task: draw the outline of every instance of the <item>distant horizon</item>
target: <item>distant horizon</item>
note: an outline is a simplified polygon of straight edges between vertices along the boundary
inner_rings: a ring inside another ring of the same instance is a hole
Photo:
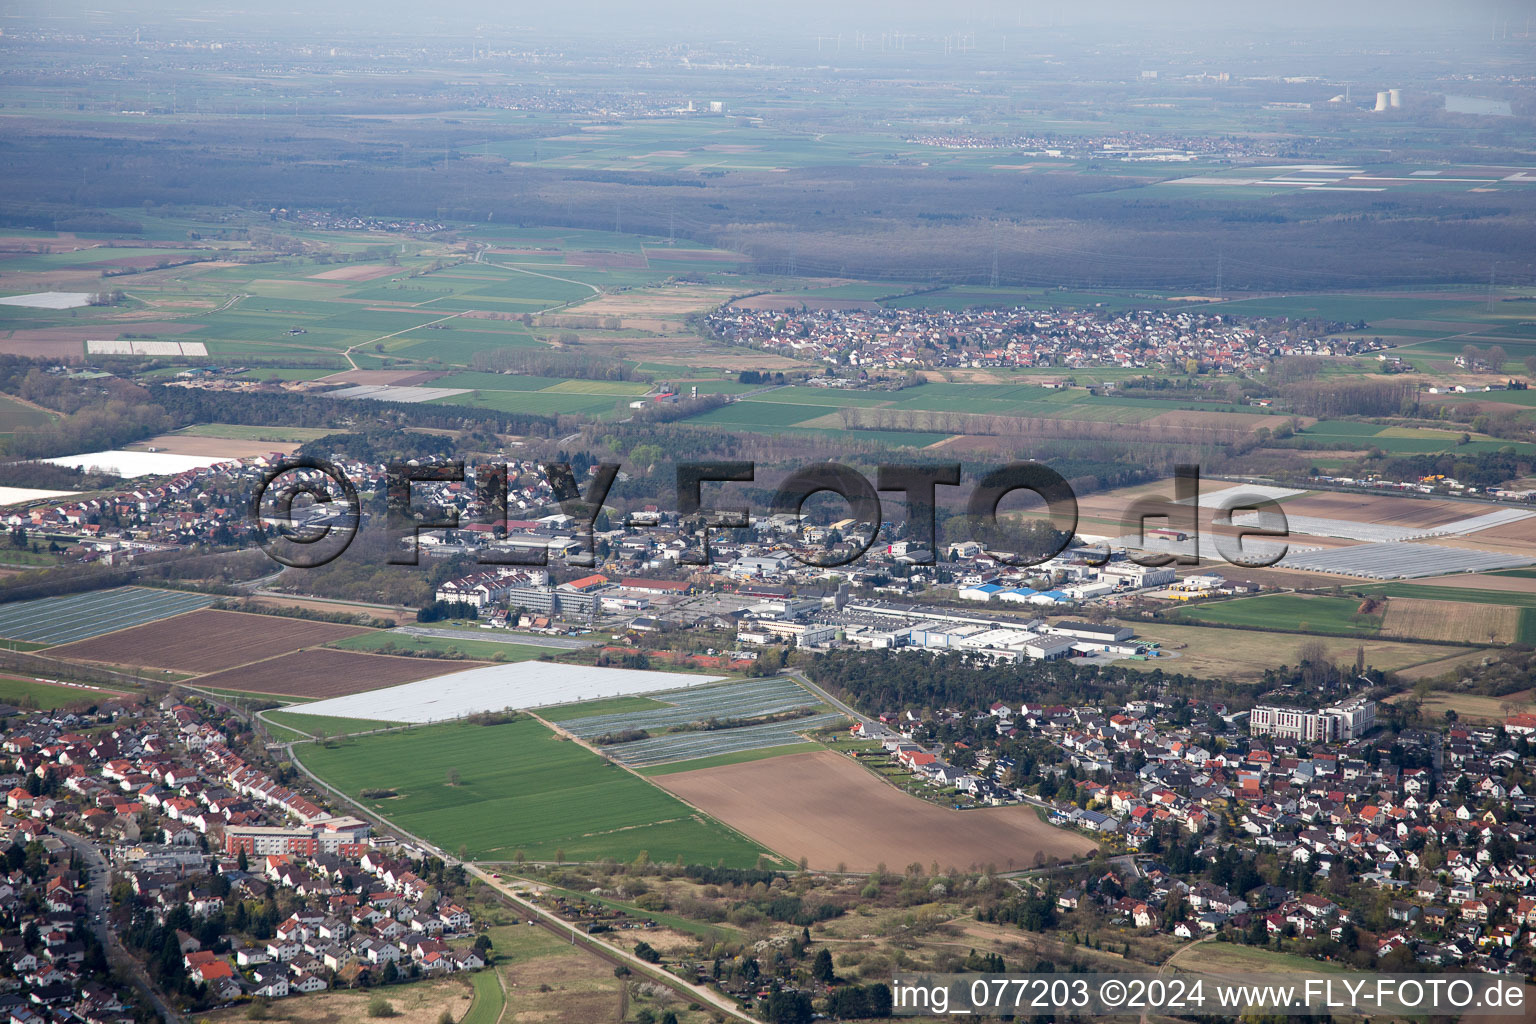
[[[1042,31],[1053,35],[1093,32],[1104,43],[1184,36],[1205,41],[1214,33],[1305,37],[1358,32],[1357,44],[1369,47],[1404,30],[1432,33],[1436,45],[1449,38],[1491,41],[1530,39],[1533,11],[1519,0],[1478,0],[1449,7],[1434,0],[1297,0],[1282,7],[1236,5],[1208,0],[1175,0],[1154,6],[1123,0],[1088,0],[1082,3],[1023,4],[1004,0],[972,0],[954,7],[940,7],[917,0],[823,4],[797,0],[760,7],[681,0],[643,6],[611,0],[579,0],[551,7],[528,5],[519,10],[481,0],[435,8],[393,0],[359,4],[346,0],[317,11],[285,3],[208,4],[197,0],[164,0],[118,7],[85,0],[24,0],[0,16],[0,24],[52,25],[81,18],[126,28],[205,22],[223,37],[343,30],[349,37],[459,36],[489,40],[530,32],[571,39],[672,36],[679,40],[747,33],[737,40],[810,38],[829,32],[859,33],[876,38],[904,33],[951,36],[967,32],[985,33],[978,43],[996,42],[993,33]],[[1091,46],[1097,38],[1087,35],[1072,42]]]

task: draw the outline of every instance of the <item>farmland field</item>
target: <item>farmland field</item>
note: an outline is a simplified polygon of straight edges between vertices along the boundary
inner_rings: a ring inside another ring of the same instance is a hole
[[[54,414],[6,395],[0,395],[0,436],[11,433],[20,428],[43,426],[56,418]]]
[[[853,870],[873,870],[878,864],[937,863],[965,868],[993,864],[1000,870],[1030,866],[1037,852],[1053,858],[1067,858],[1096,849],[1091,839],[1046,825],[1029,806],[954,811],[903,793],[840,754],[824,751],[658,776],[660,785],[791,858],[806,857],[813,868],[832,869],[843,863]]]
[[[248,693],[258,693],[320,699],[360,693],[463,670],[475,663],[441,661],[427,658],[398,657],[343,651],[327,648],[312,648],[200,677],[197,685]]]
[[[779,678],[764,680],[745,680],[652,694],[650,699],[665,705],[656,710],[637,712],[630,708],[622,708],[612,714],[575,716],[568,718],[553,714],[547,717],[557,725],[586,740],[625,728],[657,730],[712,718],[741,718],[816,706],[820,702],[792,679]]]
[[[183,428],[175,433],[187,436],[253,441],[306,442],[333,432],[323,428],[290,427],[280,426],[253,426],[234,424],[206,423],[197,424]]]
[[[119,696],[116,692],[87,687],[56,685],[32,679],[26,679],[9,676],[0,676],[0,702],[46,710],[104,701]]]
[[[561,728],[587,740],[626,730],[645,730],[651,737],[603,747],[604,754],[635,769],[702,759],[712,763],[731,763],[756,756],[752,752],[803,744],[802,734],[845,721],[840,713],[810,713],[823,710],[814,696],[790,679],[740,681],[651,696],[666,706],[651,710],[624,710],[611,714],[552,720]],[[748,719],[792,711],[804,712],[801,717],[763,724],[672,732],[667,730],[712,721]]]
[[[435,661],[436,670],[414,682],[407,682],[360,696],[340,696],[307,706],[306,713],[352,718],[378,718],[417,723],[441,722],[481,712],[544,707],[556,703],[570,703],[572,698],[587,699],[642,694],[717,681],[720,676],[693,676],[675,672],[653,671],[529,661],[507,664],[493,664]],[[357,658],[383,657],[328,651],[333,654]],[[384,658],[396,662],[425,661],[417,658]]]
[[[1173,656],[1156,658],[1143,662],[1119,662],[1128,667],[1148,670],[1155,669],[1221,679],[1258,680],[1266,668],[1298,664],[1300,648],[1313,643],[1321,643],[1330,662],[1353,662],[1358,650],[1364,648],[1366,665],[1379,669],[1394,670],[1425,664],[1465,653],[1467,648],[1388,640],[1377,637],[1323,636],[1229,629],[1211,626],[1137,622],[1135,631],[1144,639],[1160,642]]]
[[[1210,603],[1186,609],[1182,616],[1188,620],[1266,629],[1283,629],[1349,635],[1374,635],[1381,629],[1381,616],[1378,612],[1367,615],[1358,614],[1361,603],[1358,599],[1294,594],[1278,594]]]
[[[215,598],[204,594],[136,587],[124,587],[110,590],[16,602],[0,606],[0,637],[44,644],[68,643],[167,618],[211,605]]]
[[[322,733],[328,736],[369,731],[395,726],[401,723],[372,719],[349,719],[305,714],[302,710],[304,704],[299,704],[290,709],[268,711],[263,714],[269,721],[306,736],[314,736]]]
[[[778,746],[756,747],[730,752],[678,761],[672,761],[636,768],[637,773],[648,778],[658,776],[744,763],[792,754],[820,751],[826,749],[821,743],[813,741],[801,741]]]
[[[399,825],[451,851],[464,847],[471,860],[511,860],[518,849],[533,859],[554,859],[558,850],[569,860],[592,860],[610,856],[627,862],[644,850],[655,860],[752,866],[763,849],[572,741],[560,739],[534,719],[524,718],[496,726],[452,723],[357,739],[333,748],[302,746],[295,753],[308,768],[355,798],[366,788],[394,788],[398,797],[364,802]]]
[[[796,745],[802,742],[802,734],[844,723],[847,719],[841,713],[831,712],[802,717],[779,723],[697,732],[674,733],[605,748],[605,753],[626,766],[639,768],[702,759],[731,758],[735,755],[771,748]]]
[[[369,633],[361,627],[213,609],[202,609],[174,618],[59,647],[54,651],[60,657],[122,665],[170,669],[197,674],[216,672],[309,647]]]
[[[420,636],[388,630],[362,632],[330,643],[332,647],[343,650],[362,651],[388,654],[406,651],[485,661],[524,661],[559,652],[552,648],[490,640],[481,640],[468,636],[462,639],[433,636]]]
[[[1381,634],[1429,640],[1509,643],[1519,638],[1522,609],[1513,606],[1394,597],[1388,600],[1386,612],[1381,625]]]

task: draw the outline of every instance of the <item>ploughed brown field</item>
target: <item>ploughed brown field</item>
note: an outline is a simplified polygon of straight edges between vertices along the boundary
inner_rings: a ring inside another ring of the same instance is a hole
[[[194,673],[216,672],[368,632],[362,627],[232,611],[202,609],[160,621],[118,631],[52,649],[51,656],[122,665],[158,668]]]
[[[913,862],[965,869],[993,865],[1002,870],[1033,866],[1038,852],[1049,858],[1069,858],[1078,853],[1091,854],[1097,846],[1084,836],[1053,827],[1040,820],[1033,807],[1021,806],[955,811],[903,793],[839,754],[827,750],[653,777],[652,781],[766,846],[796,860],[805,856],[813,869],[834,870],[841,864],[854,871],[874,870],[880,863],[897,872]]]
[[[484,663],[379,655],[322,648],[312,648],[245,665],[199,678],[195,685],[212,688],[316,699],[335,697],[373,690],[476,667]]]
[[[1288,514],[1383,524],[1411,528],[1415,527],[1432,528],[1492,512],[1492,507],[1467,503],[1392,496],[1360,495],[1344,493],[1314,493],[1306,496],[1287,499],[1281,503]]]

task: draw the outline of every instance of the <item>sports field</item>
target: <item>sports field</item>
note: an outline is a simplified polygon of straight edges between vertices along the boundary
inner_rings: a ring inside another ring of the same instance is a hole
[[[305,766],[357,799],[363,789],[390,788],[399,796],[364,803],[403,828],[453,852],[463,848],[471,860],[512,860],[519,849],[531,859],[595,860],[610,856],[626,862],[646,851],[652,860],[753,866],[764,849],[576,743],[558,737],[539,722],[526,717],[499,726],[453,723],[362,738],[331,748],[302,745],[294,751]]]
[[[139,587],[123,587],[110,590],[17,602],[0,605],[0,637],[49,645],[73,642],[167,618],[210,605],[215,599],[210,595]]]

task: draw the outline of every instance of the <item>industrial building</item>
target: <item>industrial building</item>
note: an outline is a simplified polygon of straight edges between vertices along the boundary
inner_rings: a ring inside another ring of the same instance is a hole
[[[1046,628],[1049,633],[1078,640],[1102,643],[1116,643],[1133,637],[1133,630],[1125,626],[1093,624],[1068,620],[1064,620]]]

